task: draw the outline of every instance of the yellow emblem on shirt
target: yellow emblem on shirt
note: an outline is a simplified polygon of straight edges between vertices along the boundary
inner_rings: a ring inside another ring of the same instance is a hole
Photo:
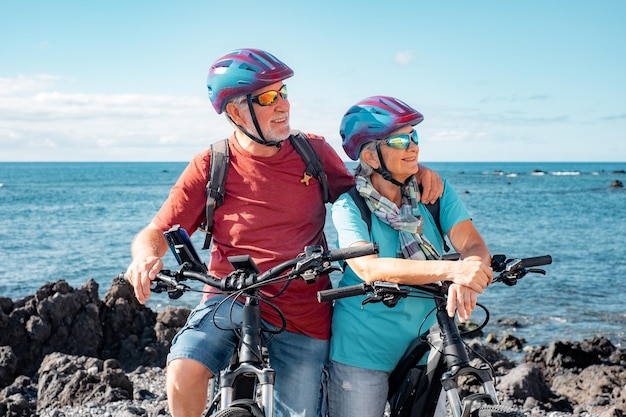
[[[299,181],[302,183],[308,186],[309,184],[309,182],[312,177],[305,172],[303,178]]]

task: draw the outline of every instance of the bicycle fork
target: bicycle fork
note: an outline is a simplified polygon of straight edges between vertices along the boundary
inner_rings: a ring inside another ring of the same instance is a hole
[[[234,353],[235,363],[220,372],[220,383],[221,409],[233,406],[239,406],[249,409],[253,415],[258,415],[266,417],[274,417],[274,393],[275,373],[274,369],[266,365],[263,359],[261,344],[261,311],[257,300],[249,297],[243,310],[243,317],[241,325],[241,339],[238,351]],[[260,392],[260,402],[256,402],[258,388]]]
[[[469,365],[470,359],[454,319],[449,317],[445,308],[446,300],[435,298],[437,309],[437,319],[440,329],[430,333],[429,337],[434,346],[441,346],[447,370],[441,377],[442,387],[445,392],[454,417],[468,417],[471,411],[472,404],[476,401],[482,401],[494,405],[499,403],[494,385],[493,375],[488,365],[484,364],[479,368]],[[470,394],[461,400],[459,392],[459,376],[470,375],[480,382],[483,388],[483,393]]]

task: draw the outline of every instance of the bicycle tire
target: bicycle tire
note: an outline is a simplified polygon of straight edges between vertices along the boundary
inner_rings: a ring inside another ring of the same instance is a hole
[[[514,408],[502,405],[483,405],[476,410],[471,413],[471,417],[527,417],[526,414]]]
[[[212,417],[254,417],[254,414],[250,410],[240,407],[229,407],[219,411]]]

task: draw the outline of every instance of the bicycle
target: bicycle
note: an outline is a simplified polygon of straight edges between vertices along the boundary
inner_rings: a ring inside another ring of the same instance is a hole
[[[403,297],[434,297],[437,324],[416,338],[389,377],[388,411],[390,417],[431,417],[442,410],[437,408],[442,389],[446,397],[447,414],[456,417],[525,417],[524,413],[500,404],[494,384],[495,372],[489,362],[483,358],[480,366],[471,366],[468,348],[463,341],[462,336],[470,336],[469,332],[461,332],[454,319],[448,316],[446,309],[447,290],[450,283],[445,283],[408,286],[384,282],[372,282],[318,292],[318,302],[329,302],[336,299],[367,294],[362,304],[381,302],[392,309]],[[533,267],[551,264],[552,260],[549,255],[522,259],[509,259],[503,255],[493,255],[491,265],[494,271],[500,273],[492,280],[511,286],[528,273],[546,274],[544,270]],[[461,393],[461,377],[470,378],[478,382],[481,388],[479,392],[465,395]],[[485,319],[470,332],[476,334],[489,322],[489,312],[485,306],[477,304],[485,313]],[[446,259],[458,259],[458,254],[447,255]],[[428,354],[425,365],[421,360]]]
[[[274,382],[276,374],[270,363],[264,348],[264,334],[281,333],[286,327],[286,320],[277,306],[272,306],[282,318],[282,326],[276,330],[262,327],[260,302],[263,300],[259,290],[264,286],[271,283],[284,282],[286,287],[293,279],[303,279],[307,282],[313,282],[319,275],[341,269],[331,263],[355,257],[377,253],[379,248],[376,244],[326,251],[320,246],[307,246],[301,254],[295,258],[284,262],[261,274],[250,255],[243,255],[228,257],[235,270],[222,279],[210,275],[205,265],[200,259],[185,230],[176,226],[164,233],[173,254],[180,265],[177,270],[160,270],[150,291],[157,293],[167,292],[171,299],[177,299],[184,293],[190,291],[204,292],[184,283],[187,280],[194,280],[218,289],[222,293],[231,295],[227,298],[234,302],[242,297],[244,302],[242,323],[232,323],[231,330],[235,332],[239,340],[228,367],[219,372],[217,390],[210,386],[209,391],[215,393],[205,412],[205,416],[224,417],[274,417]],[[120,274],[119,279],[125,281],[124,274]]]

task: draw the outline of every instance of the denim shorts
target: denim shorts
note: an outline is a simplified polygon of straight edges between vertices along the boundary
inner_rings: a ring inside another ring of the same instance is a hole
[[[266,344],[272,368],[276,371],[275,390],[275,417],[286,417],[294,415],[310,417],[319,417],[323,411],[323,373],[328,362],[329,342],[293,332],[284,331],[273,335]],[[237,345],[237,339],[232,330],[233,323],[240,323],[242,318],[242,303],[238,302],[234,304],[229,300],[221,304],[225,297],[217,296],[209,299],[195,308],[189,316],[185,325],[175,336],[167,359],[168,363],[178,358],[186,358],[195,360],[203,364],[215,375],[229,364],[230,358]],[[268,323],[264,322],[264,326],[272,328]]]
[[[221,295],[209,299],[198,305],[190,314],[185,324],[172,340],[172,345],[167,358],[167,362],[180,358],[192,359],[201,363],[209,369],[214,375],[218,375],[220,370],[226,367],[237,343],[234,333],[230,330],[233,326],[229,317],[229,309],[231,302]],[[241,309],[235,309],[232,314],[232,323],[241,323]]]
[[[354,367],[336,362],[331,360],[328,367],[328,416],[333,417],[380,417],[384,415],[387,403],[387,396],[389,388],[388,378],[391,372]],[[443,389],[440,393],[434,417],[447,417],[445,395]]]
[[[329,416],[354,417],[380,417],[384,415],[387,400],[389,372],[354,367],[331,361],[329,365],[328,388],[328,406]]]

